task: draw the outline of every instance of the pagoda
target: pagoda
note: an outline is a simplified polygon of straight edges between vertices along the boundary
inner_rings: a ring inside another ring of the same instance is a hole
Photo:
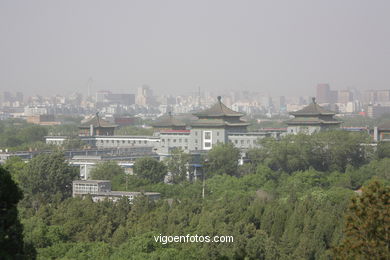
[[[86,122],[81,124],[78,128],[79,128],[79,136],[112,136],[114,135],[114,131],[117,126],[117,125],[112,124],[109,122],[100,118],[98,113],[96,113],[96,114],[93,118]]]
[[[183,122],[177,119],[173,116],[171,112],[168,112],[167,114],[160,117],[150,125],[154,126],[153,127],[155,132],[167,131],[168,130],[186,130],[186,124]]]
[[[289,113],[295,117],[285,122],[288,124],[287,133],[290,134],[296,134],[301,133],[310,134],[321,131],[325,130],[336,129],[340,127],[341,121],[334,118],[335,114],[334,112],[325,109],[317,104],[314,96],[312,99],[312,103],[300,110],[295,112]]]
[[[208,150],[212,148],[213,144],[220,143],[227,143],[229,133],[246,133],[249,124],[241,119],[244,114],[232,110],[222,103],[221,96],[218,96],[218,101],[211,107],[202,111],[192,114],[198,118],[198,119],[191,123],[191,136],[195,143],[193,145],[196,150]]]
[[[249,124],[240,118],[246,114],[234,111],[221,102],[221,96],[218,96],[218,102],[208,109],[192,114],[199,118],[191,124],[192,128],[209,128],[207,127],[216,128],[222,128],[229,132],[247,132],[247,127]]]

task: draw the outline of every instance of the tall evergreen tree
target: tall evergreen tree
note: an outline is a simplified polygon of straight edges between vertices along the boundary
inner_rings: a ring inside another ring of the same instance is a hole
[[[18,219],[18,215],[17,204],[22,197],[22,193],[14,181],[13,181],[9,172],[0,166],[0,259],[25,259],[26,257],[24,250],[23,234],[23,229],[21,224]]]
[[[390,204],[390,186],[382,184],[378,181],[374,181],[364,188],[362,195],[353,198],[347,214],[344,233],[344,237],[339,246],[334,249],[334,255],[336,259],[387,259],[390,255]]]

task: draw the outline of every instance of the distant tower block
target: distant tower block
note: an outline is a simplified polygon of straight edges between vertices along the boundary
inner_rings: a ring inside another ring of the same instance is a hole
[[[319,84],[317,85],[316,94],[316,99],[318,103],[330,103],[331,97],[331,93],[329,84]]]

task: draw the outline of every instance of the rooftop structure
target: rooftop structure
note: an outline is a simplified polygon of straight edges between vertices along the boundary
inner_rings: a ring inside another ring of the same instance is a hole
[[[196,128],[211,127],[218,127],[218,128],[222,127],[228,130],[236,132],[245,132],[246,128],[249,124],[241,119],[245,114],[232,110],[222,103],[221,96],[218,96],[218,102],[211,107],[202,111],[194,113],[193,115],[197,116],[198,120],[194,121],[191,126]]]
[[[108,132],[105,135],[100,132],[94,132],[98,130],[107,131],[106,129],[112,129],[112,133],[115,126],[106,121],[100,119],[98,115],[88,122],[79,127],[84,131],[81,138],[89,147],[100,148],[117,148],[118,150],[128,149],[136,147],[145,149],[149,155],[152,151],[161,156],[169,156],[171,150],[178,148],[186,152],[199,154],[211,149],[216,143],[231,143],[243,150],[252,148],[258,145],[258,139],[270,136],[280,137],[286,131],[275,130],[252,133],[248,133],[247,129],[248,123],[240,118],[246,114],[235,111],[231,109],[222,103],[221,97],[218,97],[217,102],[209,108],[192,114],[197,117],[188,125],[174,117],[171,113],[166,114],[155,121],[152,125],[157,133],[152,136],[115,136]],[[60,145],[67,139],[63,137],[47,137],[45,142]],[[90,133],[88,136],[88,128],[90,128]]]
[[[166,130],[185,130],[186,128],[186,124],[183,122],[177,119],[173,116],[171,112],[168,112],[167,114],[160,117],[154,122],[152,124],[153,128],[158,132]]]
[[[103,192],[107,192],[111,191],[111,182],[107,180],[75,180],[77,181],[73,181],[73,185],[72,196],[75,197],[79,195],[91,194],[95,194]]]
[[[108,199],[114,202],[124,197],[127,197],[131,204],[135,197],[143,195],[151,199],[155,200],[160,198],[160,193],[154,192],[135,192],[115,191],[111,191],[111,182],[107,180],[77,180],[72,182],[73,191],[72,195],[74,197],[90,195],[94,202],[101,201]]]
[[[100,118],[98,113],[96,113],[96,114],[93,118],[86,122],[82,123],[79,127],[79,135],[82,136],[96,136],[94,135],[101,136],[110,136],[114,135],[114,131],[117,125],[112,124],[109,122]]]
[[[312,103],[305,107],[301,110],[294,112],[289,113],[295,117],[287,121],[288,128],[287,129],[287,133],[291,133],[295,134],[300,133],[305,133],[310,134],[324,130],[338,128],[340,127],[341,121],[334,118],[335,113],[331,111],[325,109],[317,104],[315,98],[313,98]]]
[[[199,118],[191,124],[191,130],[190,137],[192,145],[192,150],[210,150],[215,143],[225,143],[229,142],[229,133],[246,133],[249,124],[241,119],[244,114],[232,110],[222,103],[221,96],[218,96],[218,101],[211,107],[202,111],[192,114]]]
[[[390,141],[390,124],[389,122],[385,122],[375,127],[370,131],[370,135],[372,136],[374,141],[378,142],[381,141]]]

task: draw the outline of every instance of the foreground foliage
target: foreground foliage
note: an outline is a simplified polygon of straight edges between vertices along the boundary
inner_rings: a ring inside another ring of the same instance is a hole
[[[22,193],[16,184],[12,179],[8,171],[0,166],[0,237],[0,259],[21,259],[34,258],[35,254],[33,250],[29,252],[23,241],[23,230],[18,217],[17,204],[22,197]]]
[[[389,247],[390,243],[390,186],[386,186],[376,181],[364,188],[361,195],[358,195],[353,198],[348,210],[345,227],[344,237],[341,243],[335,250],[335,257],[339,259],[387,259],[390,255],[390,251]]]
[[[375,156],[374,152],[359,143],[357,135],[346,136],[335,133],[326,133],[316,136],[295,136],[277,143],[269,139],[263,141],[269,149],[258,149],[251,151],[250,162],[240,167],[237,163],[239,155],[231,145],[218,145],[209,152],[206,164],[208,177],[205,182],[205,199],[202,198],[203,181],[188,182],[183,177],[188,159],[178,150],[172,160],[167,160],[168,167],[162,162],[149,158],[138,159],[134,167],[135,176],[127,176],[121,168],[111,162],[104,162],[92,171],[94,177],[112,179],[114,188],[120,190],[161,192],[162,198],[158,201],[151,201],[144,197],[138,197],[131,205],[125,198],[116,203],[108,201],[94,203],[91,198],[71,198],[67,184],[75,177],[60,155],[56,154],[36,157],[27,164],[15,159],[10,160],[6,165],[27,196],[19,206],[25,243],[32,245],[37,249],[39,259],[330,259],[335,256],[353,258],[372,254],[381,257],[379,251],[387,253],[382,242],[387,243],[389,222],[388,203],[390,176],[388,172],[390,161],[385,152],[381,152],[382,156]],[[170,243],[164,244],[155,242],[154,236],[165,235],[226,235],[234,237],[234,243]],[[168,169],[175,175],[174,184],[161,183]],[[354,191],[363,187],[363,196],[357,197]],[[359,240],[360,233],[371,240]],[[372,251],[360,250],[360,245],[364,248],[370,246]],[[374,178],[382,184],[370,184]],[[57,185],[48,186],[48,180]],[[225,162],[224,154],[231,159]],[[358,254],[350,249],[357,248]],[[321,156],[328,156],[321,162]]]

